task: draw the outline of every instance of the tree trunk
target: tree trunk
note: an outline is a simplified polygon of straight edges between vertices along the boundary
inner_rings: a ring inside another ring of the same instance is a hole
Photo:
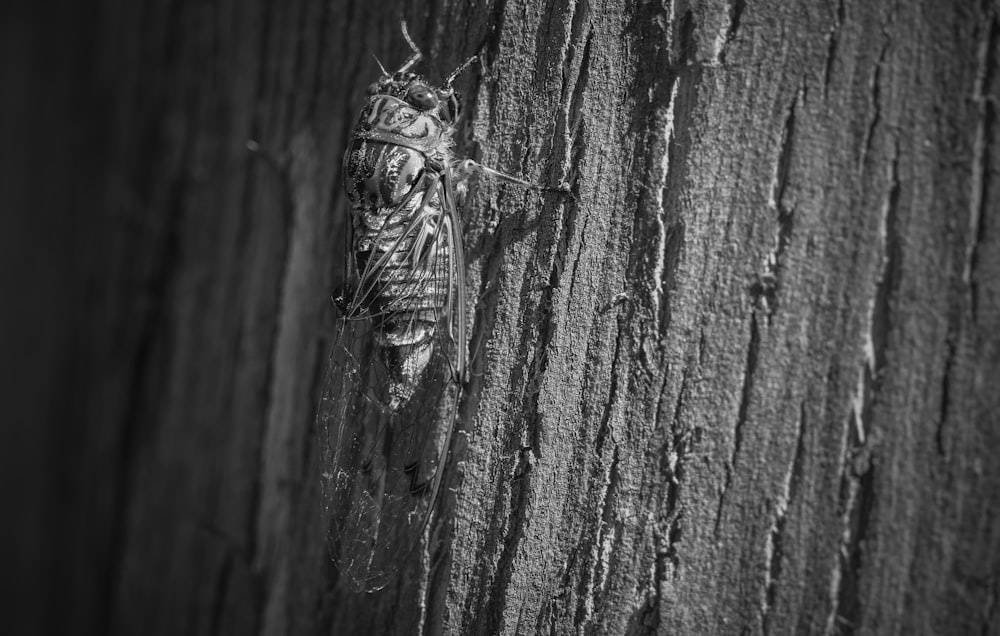
[[[1000,392],[1000,248],[997,101],[1000,96],[1000,9],[995,2],[640,2],[581,0],[411,3],[110,0],[46,12],[8,11],[3,39],[19,89],[4,99],[6,209],[23,212],[5,235],[8,334],[17,443],[7,444],[15,484],[14,574],[25,597],[13,619],[25,631],[119,634],[583,633],[600,634],[1000,634]],[[442,499],[425,548],[402,563],[397,581],[378,593],[353,593],[328,556],[320,516],[315,411],[335,311],[328,299],[341,276],[347,206],[340,182],[341,158],[368,85],[380,73],[369,52],[394,69],[407,55],[400,17],[427,56],[418,70],[437,82],[474,52],[481,58],[455,82],[466,98],[456,152],[549,189],[477,180],[464,207],[471,359]]]

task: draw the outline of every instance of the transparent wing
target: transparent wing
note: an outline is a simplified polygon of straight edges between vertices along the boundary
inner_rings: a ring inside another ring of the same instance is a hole
[[[465,365],[464,292],[464,265],[460,229],[451,190],[450,173],[425,175],[409,198],[386,218],[383,248],[369,255],[357,275],[357,285],[339,321],[329,360],[318,417],[322,463],[322,494],[331,552],[341,571],[358,589],[375,590],[385,586],[421,539],[438,494],[460,395],[460,381]],[[418,267],[400,267],[407,262]]]

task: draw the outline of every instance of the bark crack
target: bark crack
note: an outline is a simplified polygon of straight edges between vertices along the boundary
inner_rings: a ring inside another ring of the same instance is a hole
[[[577,281],[577,272],[583,256],[586,251],[587,245],[586,239],[589,233],[588,231],[589,217],[584,217],[582,226],[579,233],[579,241],[570,264],[569,285],[567,292],[567,298],[575,298],[575,284]]]
[[[595,448],[599,455],[603,455],[603,448],[607,437],[611,435],[613,442],[614,438],[611,434],[610,421],[613,408],[618,396],[618,370],[622,347],[622,331],[620,327],[615,342],[615,348],[612,360],[608,393],[595,440]],[[617,444],[613,451],[617,454]]]
[[[591,63],[593,32],[588,29],[586,33],[579,69],[572,86],[570,93],[567,123],[571,134],[574,138],[574,157],[581,156],[583,148],[576,148],[575,140],[583,136],[576,134],[583,121],[582,111],[585,92],[589,82],[589,68]],[[564,87],[569,85],[564,83]]]
[[[870,320],[870,351],[866,352],[867,362],[875,382],[879,381],[886,362],[886,355],[889,326],[889,314],[891,295],[898,286],[902,264],[901,240],[898,225],[898,206],[900,193],[899,168],[899,152],[897,140],[890,166],[889,184],[890,188],[883,210],[879,232],[881,240],[882,258]]]
[[[729,45],[736,39],[746,8],[746,0],[731,0],[728,9],[728,23],[723,31],[721,24],[714,28],[716,32],[713,38],[711,58],[707,63],[711,68],[725,63]]]
[[[1000,21],[995,10],[989,18],[989,23],[979,47],[977,71],[973,99],[978,106],[979,114],[974,140],[969,217],[969,230],[962,279],[968,290],[971,314],[974,321],[977,315],[977,284],[974,274],[978,259],[978,248],[983,239],[982,217],[987,200],[987,188],[991,166],[989,146],[996,120],[996,98],[990,94],[990,88],[996,72],[998,39],[1000,39]]]
[[[679,562],[677,545],[680,541],[683,531],[682,525],[683,513],[679,505],[681,485],[684,475],[685,464],[692,444],[692,434],[683,428],[680,422],[680,414],[684,405],[684,396],[687,390],[689,375],[689,367],[685,366],[682,372],[681,383],[674,409],[670,427],[673,433],[666,456],[667,463],[665,470],[667,478],[666,499],[664,503],[668,524],[666,534],[667,543],[662,552],[662,557],[671,563],[673,576],[677,577]]]
[[[937,453],[946,460],[948,456],[945,439],[945,429],[951,400],[950,391],[951,376],[954,370],[954,365],[957,352],[957,347],[954,341],[954,334],[949,334],[946,344],[947,350],[945,359],[944,372],[942,380],[942,394],[937,428],[935,434]]]
[[[578,604],[574,623],[578,630],[584,631],[593,618],[595,608],[598,604],[607,584],[614,544],[618,536],[617,527],[613,521],[614,505],[620,481],[619,464],[619,448],[615,446],[612,455],[612,460],[608,471],[607,485],[602,494],[601,513],[598,522],[597,532],[593,539],[593,544],[590,550],[589,566],[579,581],[577,587]]]
[[[505,8],[507,0],[496,0],[490,12],[490,17],[488,23],[491,27],[486,39],[486,57],[488,66],[492,66],[499,55],[501,33],[504,27],[506,14]]]
[[[661,142],[663,146],[657,183],[652,184],[655,194],[657,214],[656,219],[659,249],[655,254],[656,259],[652,273],[655,284],[653,291],[653,306],[661,309],[656,314],[662,316],[662,307],[666,303],[665,296],[672,282],[667,280],[669,256],[668,251],[670,227],[666,219],[666,205],[671,173],[671,155],[674,139],[675,105],[679,78],[675,76],[669,81],[667,93],[667,103],[662,109],[662,121],[660,125],[662,132]],[[658,318],[657,330],[662,338],[666,327],[662,318]]]
[[[633,199],[638,212],[633,230],[635,238],[630,256],[630,277],[637,282],[636,296],[642,300],[652,326],[643,330],[643,342],[648,334],[657,338],[654,348],[662,348],[670,320],[670,304],[666,298],[674,286],[678,261],[683,248],[684,226],[679,214],[680,193],[684,187],[683,145],[678,143],[677,136],[687,134],[683,121],[690,113],[698,70],[689,61],[693,45],[691,12],[686,10],[680,18],[675,15],[676,6],[651,3],[635,14],[632,27],[637,33],[641,57],[653,60],[653,67],[663,71],[637,75],[633,91],[637,98],[642,97],[646,100],[634,109],[629,128],[641,140],[631,161],[643,164],[643,178]],[[647,347],[640,346],[642,364],[649,375],[659,374],[659,363],[651,362]]]
[[[865,444],[871,427],[871,413],[874,396],[878,391],[883,370],[886,363],[886,352],[888,345],[889,321],[891,297],[898,284],[901,256],[900,240],[897,227],[898,203],[900,188],[898,176],[898,146],[892,158],[889,177],[890,189],[881,213],[878,234],[881,261],[876,277],[874,293],[869,301],[863,350],[863,358],[859,369],[857,390],[853,400],[853,421],[856,426],[855,434],[859,444]]]
[[[870,102],[873,113],[871,120],[865,134],[859,166],[863,169],[870,154],[877,126],[881,121],[881,79],[882,67],[885,62],[890,43],[887,33],[874,70],[870,91]]]
[[[800,403],[798,423],[796,431],[795,450],[793,457],[785,476],[781,493],[775,505],[775,509],[765,548],[765,582],[761,607],[762,630],[765,635],[770,632],[771,612],[774,606],[782,570],[784,532],[788,507],[797,493],[805,452],[805,433],[806,423],[805,402]]]
[[[641,612],[641,626],[645,631],[636,633],[658,634],[661,621],[660,615],[662,600],[662,587],[665,580],[665,554],[660,545],[660,536],[654,536],[654,560],[651,575],[650,585],[652,589],[652,595],[648,598],[645,606]]]
[[[500,529],[504,536],[499,537],[502,548],[495,563],[483,563],[477,573],[477,579],[484,580],[492,579],[492,583],[484,586],[484,593],[480,600],[485,602],[478,613],[486,616],[483,624],[495,631],[503,622],[503,616],[509,599],[507,593],[513,571],[513,562],[519,545],[524,535],[524,527],[532,489],[531,478],[533,463],[530,449],[522,449],[512,477],[507,509],[511,512],[506,517],[510,522]],[[495,576],[489,576],[488,572],[494,572]]]
[[[901,255],[897,216],[900,185],[898,174],[899,151],[897,138],[889,168],[889,186],[878,229],[881,258],[867,315],[863,357],[859,370],[857,391],[853,399],[847,425],[841,479],[842,530],[840,546],[831,578],[831,610],[827,620],[826,634],[854,633],[861,624],[863,609],[859,586],[863,561],[863,549],[875,500],[874,481],[874,461],[868,441],[871,432],[873,403],[880,386],[882,370],[886,362],[891,297],[898,285]]]
[[[554,290],[559,287],[566,264],[570,241],[574,233],[578,212],[578,206],[566,204],[559,229],[555,238],[555,249],[549,269],[548,283],[539,302],[539,341],[535,349],[537,353],[527,381],[528,391],[531,398],[525,415],[531,432],[532,446],[537,456],[537,431],[540,424],[538,410],[538,379],[544,376],[547,366],[548,350],[556,330],[555,308],[553,304]],[[587,41],[583,52],[578,79],[574,86],[570,109],[570,116],[580,111],[588,80],[591,51],[591,41],[592,33],[588,32]],[[585,152],[584,134],[574,135],[571,154],[573,163]],[[573,190],[578,200],[579,190],[579,182],[574,179]]]
[[[826,636],[852,634],[860,628],[863,611],[860,583],[864,543],[869,528],[875,496],[874,487],[875,470],[870,458],[856,457],[851,461],[857,450],[849,446],[842,476],[843,513],[842,518],[843,529],[835,567],[831,579],[831,611],[828,617],[825,632]]]
[[[790,170],[796,121],[796,107],[804,89],[800,89],[792,100],[783,125],[779,152],[774,169],[769,207],[776,212],[776,228],[773,248],[764,260],[764,274],[760,276],[751,288],[751,294],[769,326],[777,309],[778,286],[784,267],[784,257],[794,229],[794,208],[787,206],[784,200],[788,182],[788,175]]]
[[[750,334],[737,419],[734,429],[733,445],[730,456],[725,466],[725,482],[720,496],[715,523],[714,533],[718,535],[723,515],[723,510],[728,492],[732,484],[733,474],[742,448],[749,406],[754,388],[754,376],[757,367],[760,343],[759,329],[755,311],[750,315]]]
[[[731,41],[735,38],[740,26],[742,17],[746,8],[746,0],[733,0],[733,1],[730,7],[730,23],[727,30],[726,38],[727,42]]]
[[[829,87],[831,82],[834,64],[839,44],[840,32],[843,27],[846,17],[846,10],[844,0],[838,0],[838,4],[836,14],[836,21],[829,36],[828,46],[826,56],[823,81],[824,89],[824,99],[828,96]]]
[[[765,570],[765,580],[761,611],[762,632],[766,635],[770,633],[771,613],[775,600],[778,581],[781,575],[781,563],[783,556],[783,534],[786,521],[785,510],[787,502],[778,505],[769,531],[765,548],[766,565]]]
[[[570,121],[574,121],[578,115],[579,101],[582,92],[577,89],[582,74],[589,65],[590,49],[592,34],[588,23],[589,15],[589,0],[578,0],[569,2],[568,10],[570,14],[567,18],[571,20],[570,36],[566,51],[563,55],[564,60],[561,93],[563,103],[569,103],[575,105],[570,114]],[[584,41],[584,49],[579,67],[575,69],[576,46],[569,46]]]

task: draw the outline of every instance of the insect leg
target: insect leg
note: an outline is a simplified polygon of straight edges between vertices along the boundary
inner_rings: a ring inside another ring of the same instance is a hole
[[[456,175],[457,186],[460,191],[465,191],[465,183],[473,172],[479,172],[500,180],[534,190],[564,194],[568,195],[575,199],[568,183],[562,183],[558,186],[544,186],[521,179],[468,159],[457,162],[453,170]]]
[[[443,85],[443,88],[450,88],[452,83],[456,77],[477,59],[479,55],[473,55],[448,75]]]
[[[455,179],[461,182],[466,181],[473,172],[480,172],[503,181],[523,186],[529,188],[542,189],[537,185],[476,162],[470,159],[466,159],[458,163],[455,169]]]

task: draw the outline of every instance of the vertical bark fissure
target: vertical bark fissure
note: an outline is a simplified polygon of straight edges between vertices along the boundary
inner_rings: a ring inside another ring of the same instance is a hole
[[[839,44],[840,33],[846,19],[846,13],[845,0],[838,0],[835,22],[828,37],[828,45],[825,58],[823,82],[823,90],[824,98],[828,97],[831,82]]]
[[[1000,20],[996,10],[989,13],[988,25],[984,29],[985,33],[979,47],[976,80],[973,97],[979,111],[973,146],[972,171],[968,237],[962,279],[968,291],[972,320],[977,320],[977,284],[974,275],[978,254],[978,247],[983,238],[982,218],[988,197],[987,193],[991,163],[989,144],[996,119],[996,97],[988,94],[996,71],[997,59],[1000,54],[997,49],[998,39],[1000,35]]]
[[[662,115],[662,121],[656,121],[662,131],[654,143],[654,150],[658,144],[663,144],[658,183],[654,183],[657,209],[656,219],[658,234],[658,246],[652,279],[655,281],[653,305],[656,309],[656,331],[661,342],[665,337],[668,326],[668,304],[667,295],[674,284],[673,278],[676,274],[675,260],[679,257],[680,248],[671,241],[672,231],[681,221],[674,224],[668,223],[668,198],[669,190],[674,184],[671,179],[674,162],[671,156],[676,152],[675,141],[675,106],[680,75],[671,72],[668,79],[661,88],[658,83],[655,90],[664,92],[658,98],[666,101],[660,108]]]
[[[890,307],[893,293],[898,289],[902,263],[902,242],[900,236],[898,217],[898,208],[900,193],[898,139],[890,162],[889,193],[881,214],[879,233],[881,256],[881,263],[877,276],[874,296],[870,306],[864,365],[868,374],[873,393],[878,393],[886,361],[890,323]],[[866,426],[870,425],[870,417],[864,412],[862,419]]]
[[[774,605],[781,572],[783,553],[783,535],[786,523],[785,510],[785,504],[779,504],[772,520],[772,524],[768,532],[765,548],[765,578],[762,592],[761,611],[760,609],[762,631],[765,636],[770,633],[772,616],[771,611]]]
[[[614,501],[620,478],[618,449],[616,445],[612,452],[611,464],[608,471],[607,484],[601,496],[601,505],[596,518],[597,527],[592,539],[593,543],[589,548],[588,563],[584,573],[577,582],[577,606],[574,618],[574,625],[578,632],[583,632],[590,625],[607,579],[610,555],[612,551],[605,544],[605,538],[614,525],[610,519],[613,512]]]
[[[872,80],[870,86],[870,103],[872,114],[864,137],[860,159],[858,165],[863,170],[867,168],[867,163],[872,147],[876,130],[882,118],[881,81],[881,76],[891,42],[887,32],[884,27],[884,41],[874,68]]]
[[[943,376],[941,382],[941,399],[938,414],[938,420],[935,435],[935,445],[938,453],[942,459],[947,460],[949,455],[945,438],[945,433],[948,421],[948,417],[951,401],[950,386],[953,379],[954,368],[957,352],[957,344],[955,340],[958,334],[950,333],[947,337]]]
[[[796,106],[803,93],[804,87],[793,98],[783,125],[779,152],[775,165],[769,205],[776,213],[776,227],[773,247],[764,260],[765,272],[751,288],[751,295],[754,296],[768,326],[771,326],[773,315],[777,310],[778,288],[785,264],[784,259],[786,250],[791,241],[794,225],[794,208],[790,208],[784,201],[791,161],[795,129]]]
[[[609,385],[594,444],[598,456],[603,456],[606,439],[611,434],[614,448],[617,449],[610,427],[610,421],[613,409],[618,398],[618,381],[620,359],[622,354],[622,343],[623,337],[621,328],[619,327],[615,342],[615,346],[611,365]]]
[[[746,7],[746,0],[732,0],[730,7],[730,22],[727,29],[726,38],[727,42],[734,40],[740,27],[742,17]]]
[[[783,542],[788,508],[797,493],[805,454],[806,413],[804,401],[799,406],[799,410],[794,453],[784,477],[782,490],[774,507],[774,511],[765,549],[765,576],[761,612],[762,631],[766,635],[770,633],[772,616],[771,611],[774,607],[782,570],[782,561],[784,554]]]
[[[665,563],[667,556],[662,546],[662,538],[658,533],[654,533],[654,560],[650,583],[651,593],[644,608],[641,613],[643,630],[636,633],[650,635],[659,634],[662,621],[661,617],[663,598],[662,588],[666,578],[666,567]]]
[[[592,51],[593,31],[588,27],[585,32],[583,49],[579,68],[572,86],[568,109],[567,122],[571,139],[569,150],[570,171],[574,176],[570,185],[573,196],[574,206],[579,200],[580,190],[578,166],[580,159],[584,157],[587,149],[587,142],[583,118],[584,98],[588,86]]]
[[[863,599],[860,584],[863,562],[863,546],[870,523],[871,514],[875,501],[875,491],[874,486],[875,466],[869,461],[863,468],[857,469],[852,466],[844,474],[848,494],[845,506],[845,523],[840,552],[838,556],[840,573],[833,611],[828,618],[826,634],[853,634],[860,629],[864,611]]]
[[[487,65],[492,66],[499,54],[501,34],[505,25],[507,0],[496,0],[491,8],[489,24],[491,25],[490,32],[486,40]],[[496,111],[491,108],[491,113]]]
[[[588,228],[590,217],[586,215],[583,219],[583,223],[579,233],[579,240],[574,254],[569,264],[569,273],[568,277],[569,283],[567,290],[567,297],[573,298],[576,290],[577,274],[581,261],[582,256],[587,252],[587,244]]]
[[[622,480],[620,448],[616,443],[613,449],[608,475],[608,484],[603,493],[603,503],[601,511],[599,541],[600,551],[598,555],[599,573],[599,583],[594,592],[594,604],[597,605],[605,593],[616,553],[614,549],[616,541],[620,538],[620,523],[615,520],[615,514],[617,509],[618,495]]]
[[[679,551],[678,546],[683,533],[683,510],[680,506],[681,490],[690,443],[690,432],[684,429],[680,422],[680,414],[684,405],[684,395],[688,389],[689,367],[684,366],[678,396],[669,429],[673,431],[668,458],[667,474],[668,482],[666,492],[665,514],[669,522],[666,526],[664,556],[673,566],[672,573],[675,578],[678,574],[679,560]]]
[[[834,595],[831,601],[831,611],[827,621],[827,633],[854,633],[860,626],[864,610],[860,585],[863,563],[863,547],[875,501],[873,450],[868,441],[871,433],[873,404],[881,384],[881,374],[885,361],[890,318],[891,295],[898,285],[901,249],[896,221],[900,187],[898,172],[899,151],[897,138],[889,166],[889,189],[883,207],[878,230],[880,259],[864,327],[863,359],[859,367],[858,386],[847,423],[847,437],[841,480],[843,513],[841,543],[833,576]]]
[[[567,43],[567,63],[564,68],[562,85],[560,92],[562,103],[571,104],[567,123],[571,130],[580,115],[580,108],[582,104],[582,91],[577,88],[580,82],[582,73],[589,68],[590,50],[593,34],[590,22],[590,0],[569,0],[569,13],[566,17],[570,22],[570,37]],[[584,44],[579,64],[576,60],[577,49],[581,40]],[[569,94],[571,83],[572,78],[572,99]]]
[[[483,588],[487,598],[480,600],[485,617],[481,622],[490,633],[499,631],[504,623],[504,614],[509,600],[506,593],[513,573],[513,565],[517,548],[524,536],[524,529],[532,486],[531,482],[532,460],[534,449],[521,450],[518,466],[519,474],[515,475],[512,481],[508,506],[508,521],[504,526],[505,536],[499,538],[503,546],[497,561],[492,582]]]
[[[549,348],[556,331],[556,309],[553,302],[555,291],[561,284],[571,241],[575,233],[579,206],[568,202],[563,208],[563,213],[554,242],[554,252],[548,275],[548,283],[543,290],[537,306],[538,317],[535,322],[540,325],[538,341],[534,348],[535,355],[526,383],[528,388],[529,400],[525,410],[525,417],[533,444],[532,452],[537,456],[539,450],[537,442],[540,415],[538,410],[539,384],[547,369]],[[579,111],[588,82],[591,51],[591,33],[588,32],[581,63],[578,79],[574,85],[571,112]],[[581,134],[574,139],[574,162],[585,150],[585,135]],[[579,182],[573,183],[574,200],[579,200]]]
[[[749,328],[750,333],[744,370],[740,401],[738,407],[737,418],[733,431],[733,442],[730,455],[725,465],[725,478],[717,509],[715,524],[713,533],[717,536],[721,527],[727,495],[732,484],[733,477],[743,444],[744,430],[747,423],[748,411],[754,388],[754,376],[757,367],[760,343],[760,335],[756,312],[751,312]]]

